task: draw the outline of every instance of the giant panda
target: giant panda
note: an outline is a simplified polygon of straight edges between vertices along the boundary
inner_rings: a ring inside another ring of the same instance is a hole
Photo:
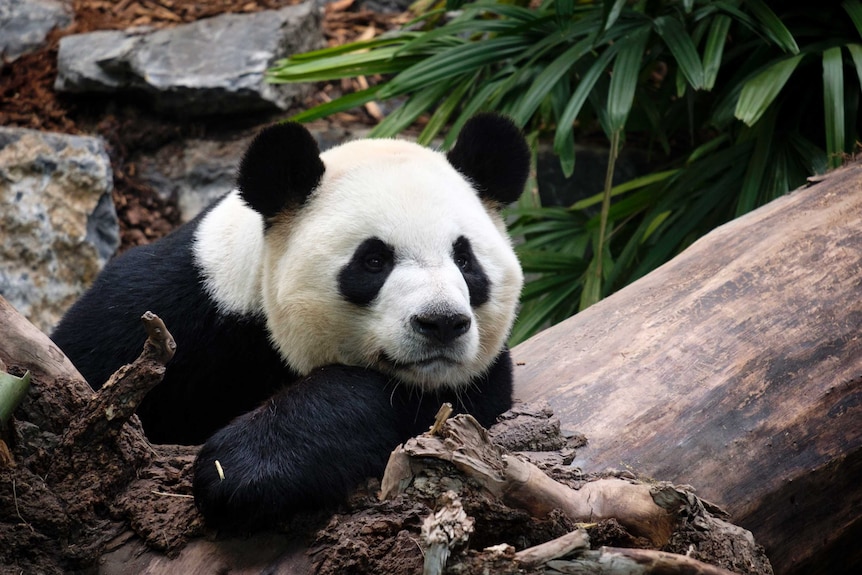
[[[443,401],[489,425],[512,404],[512,366],[505,342],[515,317],[523,275],[499,211],[522,192],[529,170],[529,149],[520,131],[504,117],[484,113],[466,122],[453,148],[446,154],[407,141],[388,139],[352,141],[321,153],[312,135],[298,123],[283,123],[266,128],[254,138],[239,165],[236,188],[188,223],[155,243],[133,249],[112,260],[54,331],[53,338],[91,384],[98,388],[116,369],[138,357],[143,338],[139,317],[148,309],[162,317],[179,345],[161,383],[149,393],[137,410],[149,439],[161,443],[203,444],[194,466],[193,489],[197,505],[210,525],[225,528],[255,528],[271,524],[299,510],[327,507],[343,499],[363,478],[381,474],[391,450],[411,436],[426,430]]]

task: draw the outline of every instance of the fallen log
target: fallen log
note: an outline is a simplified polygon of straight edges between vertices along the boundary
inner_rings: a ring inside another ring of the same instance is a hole
[[[726,508],[736,523],[752,531],[767,552],[777,574],[858,573],[862,567],[862,517],[858,503],[862,498],[862,283],[862,164],[856,162],[711,232],[664,266],[574,317],[535,336],[512,351],[516,366],[516,395],[523,400],[547,399],[567,430],[583,433],[589,440],[574,462],[585,471],[628,468],[642,475],[696,486],[699,495]]]

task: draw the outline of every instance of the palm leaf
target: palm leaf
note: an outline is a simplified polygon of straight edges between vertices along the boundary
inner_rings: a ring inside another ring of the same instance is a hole
[[[718,15],[711,22],[703,55],[704,83],[705,90],[711,90],[715,84],[721,64],[725,44],[731,24],[731,20],[728,16],[722,15]]]
[[[561,151],[566,149],[573,136],[573,123],[600,77],[606,70],[608,65],[618,50],[618,44],[607,46],[582,77],[558,121],[554,142],[554,150],[562,156]],[[564,172],[567,177],[571,176],[574,166],[573,161],[570,166],[564,166]]]
[[[619,52],[615,60],[613,72],[611,79],[607,104],[607,110],[611,133],[622,131],[632,106],[635,89],[638,83],[640,68],[645,46],[650,33],[650,28],[645,26],[637,30],[620,40]]]
[[[844,150],[844,87],[842,54],[839,46],[824,51],[822,56],[823,64],[823,91],[827,152],[830,167],[838,167],[842,161],[841,154]]]
[[[387,98],[413,91],[419,91],[425,87],[454,76],[473,72],[480,67],[497,62],[509,56],[517,55],[529,47],[532,43],[531,39],[520,36],[504,36],[481,41],[455,46],[421,61],[405,69],[388,83],[381,92],[380,97]]]
[[[861,38],[862,36],[862,3],[858,0],[846,0],[841,4],[850,17]]]
[[[662,16],[654,20],[654,27],[656,31],[662,38],[676,60],[679,67],[689,84],[694,88],[698,90],[704,87],[704,69],[694,44],[686,32],[680,20],[671,16]]]
[[[750,126],[756,123],[777,96],[801,60],[804,55],[800,54],[795,56],[783,59],[776,62],[744,83],[736,107],[735,116]]]
[[[779,46],[785,50],[795,54],[799,54],[799,48],[793,36],[781,20],[768,6],[763,0],[745,0],[746,5],[752,13],[759,21],[768,37]]]

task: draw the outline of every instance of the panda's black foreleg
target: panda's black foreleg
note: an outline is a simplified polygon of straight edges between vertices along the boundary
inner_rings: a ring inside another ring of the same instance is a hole
[[[300,510],[321,508],[343,500],[364,478],[381,475],[392,449],[412,434],[391,402],[393,390],[386,376],[373,371],[343,366],[329,366],[318,370],[276,394],[257,409],[239,417],[213,435],[202,448],[195,463],[193,486],[196,503],[210,525],[226,529],[257,529]]]

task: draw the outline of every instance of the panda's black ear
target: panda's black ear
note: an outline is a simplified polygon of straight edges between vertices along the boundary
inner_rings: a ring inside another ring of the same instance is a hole
[[[524,188],[530,170],[530,150],[520,129],[509,118],[489,112],[473,116],[463,127],[453,148],[448,152],[447,157],[450,163],[476,186],[482,198],[502,204],[507,204],[517,200]]]
[[[325,170],[316,141],[306,128],[297,123],[283,123],[266,127],[253,139],[240,163],[237,178],[237,186],[243,199],[256,211],[268,219],[285,210],[295,209],[302,205],[310,193],[317,187]]]

